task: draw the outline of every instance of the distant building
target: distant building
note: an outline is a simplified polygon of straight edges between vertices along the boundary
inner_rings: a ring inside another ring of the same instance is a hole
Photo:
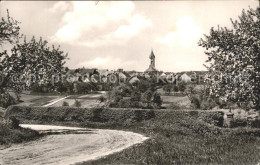
[[[140,81],[140,79],[136,76],[134,76],[129,79],[129,83],[133,84],[134,83]]]
[[[150,60],[150,64],[148,68],[148,70],[147,68],[145,72],[150,73],[157,73],[158,71],[155,67],[155,56],[153,52],[153,51],[152,49],[150,56],[149,55]]]
[[[192,78],[185,73],[180,76],[181,81],[188,83],[192,81]]]

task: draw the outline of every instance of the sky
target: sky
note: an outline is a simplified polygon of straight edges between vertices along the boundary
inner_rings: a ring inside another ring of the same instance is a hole
[[[33,35],[38,39],[41,37],[49,42],[49,45],[60,45],[62,50],[69,53],[69,58],[65,65],[71,68],[77,68],[81,67],[90,68],[107,69],[111,70],[120,68],[127,70],[145,71],[148,67],[150,63],[149,55],[152,49],[155,55],[155,65],[158,70],[168,72],[193,71],[207,70],[204,66],[207,57],[204,53],[204,49],[198,46],[199,39],[203,38],[204,34],[209,34],[210,27],[231,27],[230,18],[237,19],[243,9],[256,8],[259,4],[257,0],[223,1],[209,1],[206,0],[202,1],[98,1],[57,1],[0,1],[0,17],[6,16],[6,9],[9,9],[10,15],[20,22],[20,32],[25,35],[29,40]]]

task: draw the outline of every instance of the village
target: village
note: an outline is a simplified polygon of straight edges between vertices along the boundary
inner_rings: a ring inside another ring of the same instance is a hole
[[[169,1],[165,2],[125,1],[86,1],[24,1],[18,2],[0,1],[0,112],[0,165],[34,164],[38,165],[105,164],[253,164],[259,164],[260,128],[259,110],[260,104],[260,57],[260,1],[237,1],[235,6],[234,2],[222,1]]]

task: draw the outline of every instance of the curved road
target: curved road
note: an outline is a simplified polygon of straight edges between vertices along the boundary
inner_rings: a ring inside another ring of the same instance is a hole
[[[73,127],[67,127],[44,125],[21,125],[21,126],[45,132],[60,132],[57,134],[49,135],[45,137],[35,141],[29,142],[23,144],[13,145],[8,148],[0,150],[0,164],[9,165],[22,165],[35,164],[33,165],[42,164],[62,164],[60,165],[74,164],[80,162],[96,159],[117,152],[121,151],[126,148],[138,143],[141,143],[148,138],[137,133],[122,131],[115,130],[95,129],[88,129]]]

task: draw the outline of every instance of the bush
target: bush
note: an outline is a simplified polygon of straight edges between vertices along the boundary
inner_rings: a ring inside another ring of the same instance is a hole
[[[245,119],[234,119],[230,121],[230,126],[231,128],[240,127],[246,127],[247,125],[247,120]]]
[[[180,92],[184,92],[186,88],[186,86],[185,82],[180,81],[182,82],[178,83],[178,88]]]
[[[201,107],[200,105],[201,109],[206,110],[212,109],[213,108],[217,105],[215,101],[213,99],[209,99],[205,101],[203,100],[201,103]]]
[[[81,107],[81,102],[77,100],[76,99],[74,105],[77,107]]]
[[[192,106],[192,108],[196,109],[200,109],[200,101],[198,97],[194,95],[191,95],[190,98]]]
[[[131,103],[130,99],[123,99],[119,101],[118,106],[118,107],[123,108],[127,108],[131,107]]]
[[[223,126],[224,118],[224,113],[220,111],[216,112],[208,112],[204,111],[206,112],[201,111],[200,113],[199,111],[199,118],[203,121],[207,123],[212,124],[216,126],[222,127]]]
[[[260,128],[260,120],[258,119],[254,120],[251,122],[251,127],[256,128]]]
[[[182,109],[181,105],[179,103],[175,102],[171,103],[168,107],[169,109],[178,110]]]
[[[101,96],[100,95],[99,100],[101,103],[106,101],[106,98],[103,96]]]
[[[69,103],[65,101],[62,103],[62,106],[69,106]]]
[[[1,92],[0,99],[0,107],[6,108],[11,105],[15,104],[16,102],[15,98],[11,96],[8,92],[3,92],[2,94]]]

